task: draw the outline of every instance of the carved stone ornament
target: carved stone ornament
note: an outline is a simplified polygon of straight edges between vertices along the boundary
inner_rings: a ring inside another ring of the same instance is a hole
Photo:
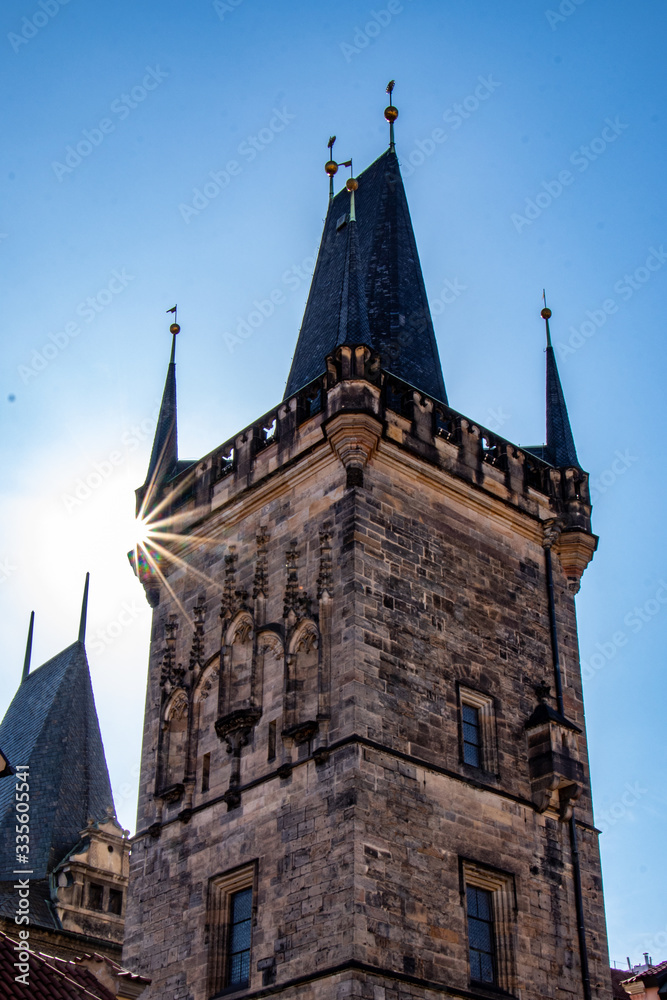
[[[186,688],[186,682],[185,678],[186,670],[181,663],[176,662],[176,646],[177,632],[179,627],[176,614],[172,614],[164,625],[166,642],[166,647],[163,659],[160,680],[160,684],[167,695],[175,688]]]
[[[177,802],[183,797],[184,791],[184,785],[181,783],[176,783],[160,791],[157,797],[161,798],[165,803],[169,804]]]
[[[260,708],[249,708],[234,711],[218,719],[215,724],[216,732],[219,738],[227,743],[227,752],[238,756],[242,748],[247,745],[253,728],[260,719],[262,713]]]
[[[568,581],[568,588],[574,593],[578,593],[582,576],[596,549],[598,540],[596,536],[583,531],[565,530],[560,534],[554,550],[558,555],[562,567]]]
[[[318,722],[315,720],[309,720],[298,723],[283,730],[282,734],[284,738],[291,739],[297,745],[308,742],[314,736],[318,729]]]
[[[229,552],[225,557],[225,579],[220,616],[224,620],[231,620],[239,610],[247,610],[247,592],[237,589],[236,576],[238,557],[234,546],[230,546]]]
[[[310,615],[310,599],[307,594],[299,584],[297,564],[299,554],[296,547],[296,543],[294,540],[286,552],[286,586],[285,590],[283,615],[290,625],[294,626],[299,620]]]
[[[379,420],[367,413],[353,413],[339,412],[326,424],[326,434],[334,453],[344,466],[347,472],[349,485],[360,485],[363,481],[363,469],[375,452],[382,432],[382,425]],[[355,480],[360,478],[361,482],[350,482],[350,479]]]
[[[318,600],[321,600],[324,594],[332,595],[333,590],[332,554],[331,533],[327,530],[320,531],[320,562],[319,573],[317,583],[317,594]]]

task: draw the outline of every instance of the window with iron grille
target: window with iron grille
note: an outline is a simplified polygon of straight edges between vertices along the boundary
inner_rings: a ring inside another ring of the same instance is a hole
[[[492,984],[496,984],[492,893],[487,890],[468,885],[466,889],[470,974],[471,981]]]
[[[250,961],[250,951],[252,908],[252,888],[247,888],[232,894],[230,898],[230,913],[228,931],[228,966],[227,985],[243,986],[249,982]]]
[[[474,861],[460,858],[461,902],[464,908],[467,931],[469,970],[470,984],[497,987],[510,994],[516,991],[517,984],[515,954],[516,921],[517,907],[514,877],[511,873],[488,868]]]
[[[495,709],[493,698],[483,693],[461,685],[458,689],[460,740],[461,759],[464,764],[498,775],[498,766]]]
[[[463,703],[462,708],[463,759],[467,763],[477,767],[482,767],[482,741],[479,714],[479,708]]]
[[[250,987],[252,978],[251,955],[252,926],[255,920],[254,903],[256,896],[256,862],[211,879],[209,883],[207,927],[207,940],[209,955],[209,996],[216,997]]]

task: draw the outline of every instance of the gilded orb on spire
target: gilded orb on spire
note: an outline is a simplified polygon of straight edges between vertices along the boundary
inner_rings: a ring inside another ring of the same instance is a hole
[[[390,98],[390,104],[385,109],[384,116],[390,127],[390,149],[394,149],[395,145],[394,140],[394,123],[398,117],[399,111],[393,104],[392,96],[395,85],[395,81],[391,80],[386,88],[386,93],[388,93]]]

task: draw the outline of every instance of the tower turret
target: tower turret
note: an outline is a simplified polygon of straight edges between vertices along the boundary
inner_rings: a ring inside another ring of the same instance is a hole
[[[558,468],[580,468],[570,424],[568,413],[550,334],[549,320],[553,314],[546,304],[541,313],[546,325],[547,346],[546,351],[546,446],[548,460]]]
[[[170,328],[172,343],[169,362],[146,479],[143,485],[136,490],[137,514],[146,514],[158,498],[163,486],[176,473],[178,466],[176,369],[175,359],[176,337],[181,330],[177,323],[173,323]]]

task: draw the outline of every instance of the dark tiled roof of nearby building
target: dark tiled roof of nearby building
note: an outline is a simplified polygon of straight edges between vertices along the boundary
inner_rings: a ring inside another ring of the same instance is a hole
[[[0,996],[5,1000],[92,1000],[115,1000],[114,994],[102,985],[92,972],[78,964],[57,959],[38,953],[31,952],[29,960],[28,986],[16,981],[17,969],[13,966],[17,959],[14,941],[0,931]]]
[[[627,1000],[628,995],[623,988],[621,984],[623,980],[627,979],[628,975],[628,970],[613,968],[611,969],[612,995],[615,1000]]]
[[[567,409],[554,353],[553,347],[549,345],[546,352],[547,356],[546,402],[547,428],[546,459],[557,468],[574,467],[580,468],[569,420]],[[532,449],[535,454],[538,449]]]
[[[60,930],[60,924],[51,903],[50,887],[48,878],[36,879],[31,877],[30,884],[30,914],[31,924],[37,927],[53,930]],[[12,881],[0,881],[0,916],[13,920],[17,910],[18,895],[15,887],[16,881],[22,875],[16,875]]]
[[[371,342],[369,346],[380,354],[382,367],[436,399],[447,402],[440,361],[406,197],[396,154],[389,149],[358,176],[359,186],[355,196],[360,274],[364,283]],[[348,234],[349,193],[343,188],[329,206],[316,266],[285,393],[286,399],[325,371],[325,358],[339,342],[341,309],[345,287],[344,272],[349,259]]]
[[[77,842],[89,818],[100,819],[114,808],[111,788],[94,701],[84,643],[76,642],[30,674],[20,686],[0,726],[0,742],[15,767],[29,765],[30,802],[30,867],[34,880],[43,879]],[[15,779],[5,778],[0,783],[0,881],[14,880],[15,863]]]

